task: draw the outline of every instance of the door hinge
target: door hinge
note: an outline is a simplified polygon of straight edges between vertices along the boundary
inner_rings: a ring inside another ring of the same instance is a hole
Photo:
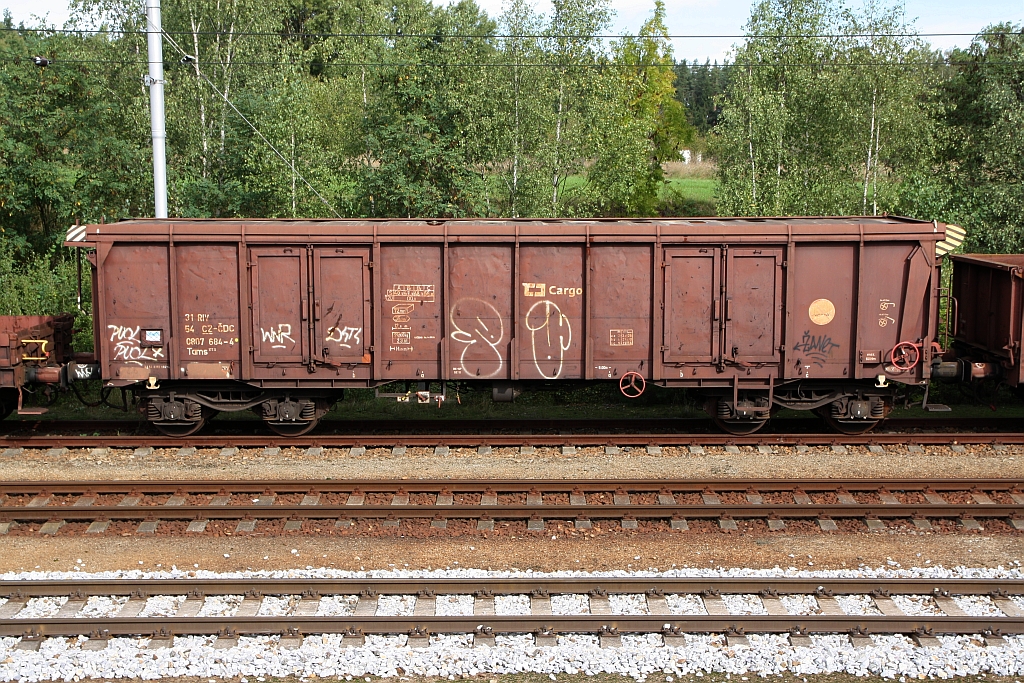
[[[780,353],[784,353],[786,350],[786,346],[784,345],[780,345],[778,348],[778,349]]]
[[[373,261],[369,261],[367,265],[367,267],[371,269],[374,268],[374,263]]]

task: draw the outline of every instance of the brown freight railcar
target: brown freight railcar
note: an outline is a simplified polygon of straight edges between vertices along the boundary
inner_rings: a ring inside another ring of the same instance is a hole
[[[168,434],[191,434],[215,411],[254,409],[280,434],[298,434],[310,429],[346,387],[376,387],[393,381],[421,382],[419,399],[435,400],[428,387],[451,381],[489,383],[496,399],[511,398],[518,386],[584,381],[618,381],[627,394],[642,390],[644,382],[702,390],[711,416],[728,431],[749,432],[763,425],[774,406],[815,410],[843,431],[864,431],[888,414],[895,383],[927,384],[936,335],[938,303],[936,244],[946,236],[943,224],[893,217],[564,220],[135,220],[88,226],[75,245],[92,248],[98,362],[107,384],[138,389],[150,420]]]
[[[954,374],[942,373],[965,382],[994,378],[1024,394],[1024,364],[1020,358],[1024,341],[1024,254],[970,254],[952,256],[953,267],[951,294],[953,350],[959,361]]]
[[[56,316],[0,316],[0,420],[14,411],[24,414],[42,414],[47,410],[38,406],[29,408],[24,406],[24,392],[33,385],[42,384],[67,386],[69,363],[73,360],[72,344],[74,316],[69,314]]]

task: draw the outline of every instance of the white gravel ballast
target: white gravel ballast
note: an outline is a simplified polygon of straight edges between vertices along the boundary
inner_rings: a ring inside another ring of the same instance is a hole
[[[845,635],[811,636],[810,646],[793,646],[784,635],[749,634],[749,645],[730,644],[723,635],[687,634],[684,646],[666,646],[659,635],[622,635],[621,646],[601,648],[599,638],[589,634],[559,634],[556,645],[538,647],[530,635],[497,635],[494,646],[474,646],[471,635],[433,635],[425,648],[409,648],[407,636],[368,636],[362,646],[335,634],[306,636],[298,647],[287,647],[277,636],[241,637],[233,647],[215,647],[215,636],[176,637],[170,647],[148,648],[148,637],[112,638],[102,651],[83,648],[86,638],[46,638],[36,651],[18,649],[19,638],[0,638],[0,681],[78,681],[89,679],[191,677],[218,678],[285,676],[332,678],[422,676],[450,678],[488,674],[533,672],[544,674],[620,674],[641,681],[656,671],[675,676],[701,672],[766,675],[788,672],[801,675],[839,672],[895,678],[951,677],[989,673],[1006,676],[1024,675],[1024,637],[1007,636],[1003,646],[987,647],[978,636],[939,636],[940,647],[921,647],[905,636],[872,636],[871,646],[855,648]],[[1020,566],[1009,568],[865,568],[836,571],[725,569],[675,569],[668,571],[585,573],[494,572],[477,570],[351,572],[329,569],[228,573],[171,571],[159,572],[29,572],[0,575],[3,580],[132,579],[344,578],[621,577],[729,577],[760,576],[833,578],[886,577],[1024,579]],[[437,596],[437,614],[473,614],[473,596]],[[416,596],[380,596],[376,614],[412,614]],[[730,596],[725,602],[731,614],[763,614],[765,609],[758,596]],[[171,615],[183,601],[183,595],[150,597],[142,615]],[[588,613],[588,596],[552,596],[553,613]],[[915,614],[942,613],[929,595],[894,599],[900,608]],[[665,596],[673,614],[705,613],[698,596],[674,595]],[[319,614],[351,614],[355,596],[325,596],[319,606]],[[529,613],[527,596],[497,596],[493,602],[497,614]],[[202,614],[231,614],[237,609],[241,596],[207,597]],[[49,618],[60,608],[60,600],[35,599],[17,617]],[[641,596],[614,596],[609,602],[613,614],[645,613]],[[988,598],[956,598],[965,611],[981,615],[998,613]],[[265,596],[259,614],[287,614],[293,607],[286,599]],[[89,615],[115,613],[122,599],[89,599]],[[790,613],[814,613],[814,600],[787,596],[782,602]],[[872,605],[860,597],[838,600],[847,613],[871,613]]]

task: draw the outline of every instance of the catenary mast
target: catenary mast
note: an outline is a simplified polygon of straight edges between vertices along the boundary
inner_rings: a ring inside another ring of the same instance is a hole
[[[165,144],[166,135],[164,103],[164,84],[161,13],[160,0],[146,0],[147,35],[149,72],[145,80],[150,90],[151,128],[153,155],[154,202],[156,218],[167,218],[166,169]]]

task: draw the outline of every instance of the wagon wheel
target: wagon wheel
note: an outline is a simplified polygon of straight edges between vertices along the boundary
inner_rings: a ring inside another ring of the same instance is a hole
[[[727,420],[716,417],[712,417],[713,423],[721,430],[737,436],[748,435],[756,432],[766,425],[767,420]]]
[[[877,427],[881,420],[866,419],[848,420],[844,420],[833,417],[829,406],[825,406],[821,409],[815,411],[832,430],[847,435],[858,435],[867,433]]]
[[[13,412],[17,406],[17,394],[16,390],[12,390],[0,389],[0,420],[5,418]]]
[[[164,422],[162,423],[152,422],[153,426],[160,432],[166,436],[174,438],[181,438],[193,435],[197,433],[205,426],[206,422],[214,417],[218,411],[203,406],[200,419],[196,421]]]
[[[179,438],[190,436],[198,432],[205,426],[206,420],[205,416],[196,421],[173,423],[153,423],[153,425],[159,432],[168,437]]]
[[[272,431],[280,436],[287,437],[296,437],[304,435],[312,431],[318,424],[320,418],[316,418],[306,421],[282,422],[273,422],[267,421],[266,424]]]

